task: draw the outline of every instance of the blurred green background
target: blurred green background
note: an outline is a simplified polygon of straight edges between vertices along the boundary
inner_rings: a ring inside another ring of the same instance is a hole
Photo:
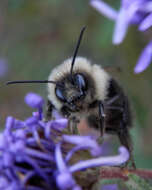
[[[117,46],[112,45],[112,38],[114,23],[101,15],[89,5],[89,0],[44,0],[1,0],[0,5],[0,61],[6,71],[4,75],[0,75],[1,85],[9,80],[42,80],[47,78],[52,68],[59,64],[65,59],[72,56],[80,30],[85,24],[87,28],[78,54],[87,57],[96,63],[106,66],[111,66],[111,74],[120,81],[130,99],[132,105],[134,121],[134,127],[131,131],[134,144],[135,159],[138,167],[144,168],[152,168],[152,129],[151,125],[152,121],[152,108],[151,104],[152,88],[151,82],[152,80],[152,71],[151,66],[141,74],[135,75],[133,70],[139,55],[152,34],[151,31],[144,33],[140,33],[135,26],[130,28],[124,41],[121,45]],[[3,129],[7,115],[11,115],[19,119],[24,119],[30,115],[33,110],[26,106],[24,102],[24,95],[30,91],[38,93],[47,99],[47,94],[46,85],[42,84],[24,84],[0,87],[0,124]],[[113,7],[119,8],[119,1],[109,1]],[[117,72],[116,66],[121,68],[121,72]]]

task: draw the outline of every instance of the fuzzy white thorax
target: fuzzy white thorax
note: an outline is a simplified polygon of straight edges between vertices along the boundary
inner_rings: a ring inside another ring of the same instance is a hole
[[[81,57],[77,57],[75,60],[73,71],[74,71],[78,70],[83,72],[83,71],[91,75],[94,80],[96,91],[95,98],[98,100],[104,100],[106,97],[107,93],[108,83],[110,79],[110,77],[107,72],[98,65],[96,64],[91,64],[91,62],[85,58]],[[70,59],[65,60],[62,64],[53,69],[48,78],[48,80],[57,81],[59,81],[66,73],[70,73],[72,58],[68,58]],[[55,92],[55,84],[49,83],[48,84],[48,98],[53,104],[57,109],[60,109],[62,105],[62,104],[57,98]]]

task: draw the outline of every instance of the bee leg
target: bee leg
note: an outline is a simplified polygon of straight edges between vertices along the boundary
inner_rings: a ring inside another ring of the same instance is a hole
[[[130,135],[128,130],[124,124],[125,123],[121,122],[120,127],[117,133],[117,134],[122,145],[124,145],[128,150],[130,154],[130,158],[129,158],[128,162],[126,162],[125,166],[127,166],[131,160],[131,165],[133,169],[136,169],[136,167],[132,151],[133,151],[132,143],[131,140]]]
[[[100,130],[101,136],[103,136],[105,132],[105,116],[106,116],[104,112],[104,106],[102,102],[103,101],[99,101],[99,114],[100,126]]]
[[[79,121],[76,117],[70,117],[68,121],[69,131],[71,134],[78,134],[77,123],[78,125]]]
[[[118,106],[106,106],[107,109],[113,110],[117,110],[121,112],[125,111],[124,110],[122,107]]]
[[[123,122],[121,122],[120,127],[118,129],[110,128],[106,128],[106,132],[109,134],[113,134],[117,135],[121,144],[126,147],[129,152],[130,156],[129,160],[122,166],[122,168],[127,167],[130,162],[131,162],[131,165],[133,169],[136,169],[136,165],[135,164],[133,155],[132,150],[133,152],[132,144],[129,132],[127,128],[126,127]]]
[[[133,169],[136,169],[136,166],[133,155],[133,150],[132,141],[130,136],[129,131],[127,127],[127,123],[128,125],[129,123],[128,119],[129,121],[128,113],[127,115],[125,111],[123,111],[123,117],[121,123],[121,129],[122,127],[125,131],[123,133],[124,136],[126,136],[126,140],[127,144],[125,143],[124,145],[126,144],[126,146],[128,149],[130,154],[130,158],[127,164],[131,161],[131,165]],[[123,104],[123,108],[124,110],[128,110],[128,102],[125,100]],[[122,136],[121,138],[123,138]]]
[[[107,105],[111,105],[113,103],[119,98],[120,98],[120,95],[116,95],[110,99],[106,102]]]
[[[53,104],[51,103],[52,102],[48,100],[47,102],[47,106],[45,115],[45,119],[43,120],[47,121],[52,119],[52,112],[54,108]]]

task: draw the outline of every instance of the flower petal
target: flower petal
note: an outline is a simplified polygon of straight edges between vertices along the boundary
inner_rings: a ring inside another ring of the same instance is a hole
[[[1,178],[0,176],[0,189],[3,189],[8,187],[8,180],[2,176]]]
[[[53,109],[52,113],[52,117],[56,119],[62,119],[63,117],[57,110]]]
[[[67,142],[77,145],[81,148],[82,147],[90,149],[90,151],[93,156],[97,156],[101,154],[101,152],[102,148],[97,144],[96,140],[95,140],[89,136],[72,135],[71,135],[63,135],[62,138],[63,136],[63,140],[65,140]]]
[[[38,122],[38,118],[31,116],[33,117],[29,117],[29,118],[25,120],[25,125],[29,126],[33,126],[37,124]]]
[[[57,119],[52,122],[51,127],[57,130],[61,130],[67,127],[68,121],[66,118],[61,118],[63,119]]]
[[[5,131],[6,133],[10,133],[13,128],[15,123],[15,119],[13,117],[9,116],[8,116],[6,120]]]
[[[126,8],[130,7],[131,3],[134,3],[132,1],[128,0],[121,0],[121,6],[125,8]]]
[[[74,172],[84,169],[93,167],[102,166],[117,166],[122,164],[126,162],[129,158],[129,154],[128,150],[124,147],[123,146],[119,148],[119,150],[120,154],[115,156],[109,156],[101,157],[97,158],[84,161],[81,161],[75,164],[69,168],[70,172]]]
[[[141,54],[138,60],[137,64],[134,69],[135,74],[136,73],[139,73],[143,71],[148,67],[152,60],[152,42],[151,40],[149,44],[148,42],[148,44],[144,49]]]
[[[42,106],[44,103],[44,101],[42,97],[35,93],[31,93],[33,92],[29,93],[25,96],[25,100],[26,104],[33,108],[38,108],[42,107]]]
[[[101,190],[118,190],[118,185],[116,184],[106,184],[108,185],[103,185]]]
[[[61,190],[65,190],[70,189],[75,190],[77,188],[79,190],[81,190],[81,188],[76,185],[75,186],[75,182],[74,179],[73,179],[71,174],[67,172],[63,173],[62,173],[57,176],[56,180],[58,185]]]
[[[4,167],[12,167],[14,161],[13,156],[11,153],[5,152],[3,156],[3,161]]]
[[[122,8],[121,8],[118,15],[115,25],[113,36],[113,44],[120,44],[124,39],[128,29],[129,24],[128,13],[126,9]]]
[[[60,143],[58,144],[57,144],[55,152],[56,161],[57,165],[59,171],[56,177],[56,181],[58,185],[61,190],[65,190],[69,189],[76,190],[81,190],[81,188],[77,185],[76,185],[75,181],[72,176],[72,175],[69,171],[67,166],[66,165],[61,152],[61,143]]]
[[[7,145],[7,141],[5,137],[1,132],[0,134],[0,149],[2,149],[6,147]]]
[[[150,14],[140,23],[139,28],[140,31],[144,31],[151,27],[152,25],[152,13]]]
[[[42,108],[44,103],[44,101],[42,97],[37,94],[30,92],[32,93],[29,93],[26,95],[24,101],[25,99],[26,104],[33,108],[37,108],[38,110],[38,119],[41,120],[43,116],[42,114],[43,110]]]
[[[140,11],[150,13],[148,12],[152,12],[152,2],[150,1],[146,1],[148,2],[144,2],[144,6],[142,6],[140,7]]]
[[[127,32],[129,26],[132,21],[136,15],[137,11],[138,11],[141,4],[142,3],[138,0],[137,2],[136,0],[132,2],[133,1],[123,0],[122,3],[118,16],[116,21],[115,26],[113,37],[113,44],[120,44],[124,39]]]
[[[117,17],[117,11],[110,7],[109,5],[102,1],[98,0],[91,0],[90,3],[91,6],[93,7],[106,17],[110,19],[115,20]]]
[[[66,165],[63,159],[63,157],[61,151],[61,145],[59,142],[56,146],[55,153],[55,158],[57,166],[59,171],[62,172],[62,171],[67,169]]]

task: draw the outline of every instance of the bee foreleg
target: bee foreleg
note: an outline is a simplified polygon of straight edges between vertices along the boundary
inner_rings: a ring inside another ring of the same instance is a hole
[[[68,121],[69,132],[72,134],[78,134],[77,123],[78,125],[79,121],[75,116],[71,117],[70,117]]]
[[[129,152],[130,156],[129,160],[128,160],[125,165],[126,167],[131,160],[131,165],[134,170],[136,167],[134,160],[133,153],[132,154],[133,149],[131,140],[129,132],[127,128],[126,127],[126,123],[125,125],[122,121],[120,124],[120,127],[116,128],[106,128],[106,132],[109,134],[113,134],[117,135],[121,144],[126,147]]]
[[[105,116],[106,116],[104,112],[104,106],[102,102],[103,101],[99,101],[99,114],[100,128],[101,135],[102,137],[105,131]]]
[[[134,160],[133,154],[133,150],[132,143],[128,129],[127,129],[125,124],[122,122],[120,123],[120,127],[117,132],[119,139],[122,145],[124,145],[128,150],[130,154],[130,158],[128,162],[127,161],[126,166],[129,162],[130,161],[131,161],[131,165],[135,170],[136,166]]]
[[[54,108],[54,106],[51,101],[48,100],[47,103],[47,105],[45,117],[45,121],[47,121],[51,119],[52,119],[52,112]]]

